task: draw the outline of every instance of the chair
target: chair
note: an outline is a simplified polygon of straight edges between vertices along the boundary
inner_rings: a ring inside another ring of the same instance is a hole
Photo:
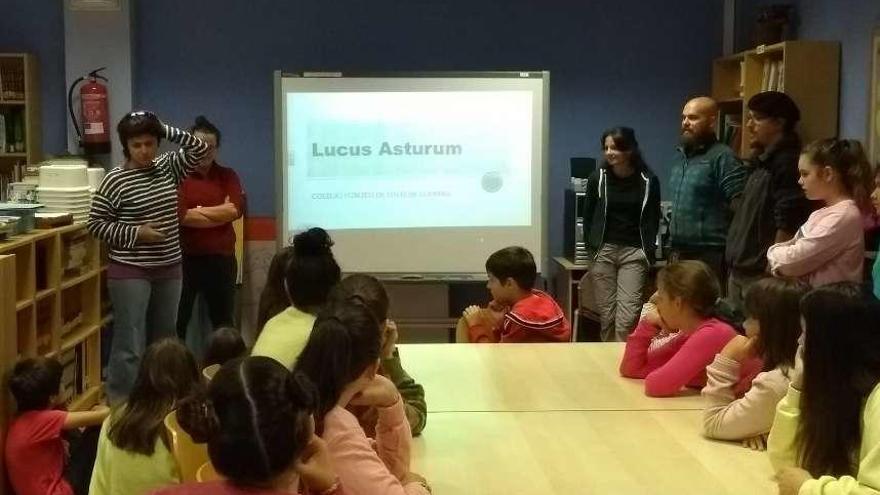
[[[224,478],[218,473],[210,462],[206,462],[200,466],[196,473],[196,478],[197,482],[202,483],[223,480]]]
[[[176,411],[172,411],[165,417],[164,424],[170,440],[171,446],[171,452],[177,464],[182,483],[191,482],[196,481],[199,468],[209,460],[206,444],[197,444],[188,433],[181,428],[177,420]]]
[[[210,382],[214,376],[220,368],[220,364],[213,364],[206,367],[202,370],[202,374],[206,382]]]

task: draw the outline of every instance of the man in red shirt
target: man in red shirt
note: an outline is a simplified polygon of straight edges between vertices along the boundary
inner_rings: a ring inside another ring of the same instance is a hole
[[[190,131],[209,145],[209,152],[194,174],[189,175],[180,186],[182,252],[183,256],[183,284],[177,322],[178,336],[184,340],[196,297],[200,295],[207,306],[213,328],[232,325],[236,276],[237,270],[235,256],[235,234],[232,224],[242,213],[242,190],[238,176],[233,170],[216,164],[217,150],[220,145],[221,135],[220,130],[201,115]]]

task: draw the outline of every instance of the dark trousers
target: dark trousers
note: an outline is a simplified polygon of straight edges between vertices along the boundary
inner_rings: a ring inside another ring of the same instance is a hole
[[[194,303],[197,295],[201,295],[207,307],[213,327],[228,326],[233,325],[234,298],[237,267],[235,257],[223,255],[183,255],[183,282],[177,321],[177,329],[178,335],[182,340],[186,340],[186,331],[192,312]]]
[[[682,249],[673,248],[669,258],[669,262],[674,262],[686,260],[693,260],[705,262],[714,273],[718,279],[722,293],[724,293],[726,286],[727,269],[725,261],[725,248]]]
[[[89,487],[96,456],[101,426],[92,426],[81,430],[73,430],[65,434],[64,438],[68,442],[70,458],[65,468],[64,477],[74,490],[75,495],[88,495]]]

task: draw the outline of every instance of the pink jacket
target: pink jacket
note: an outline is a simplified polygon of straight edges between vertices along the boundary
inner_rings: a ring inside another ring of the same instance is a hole
[[[706,368],[714,358],[736,334],[731,326],[717,319],[707,319],[691,334],[677,334],[664,339],[657,336],[658,329],[645,320],[641,320],[634,331],[628,338],[619,371],[622,376],[632,378],[645,378],[645,395],[657,397],[674,396],[684,387],[702,388],[706,382]],[[762,364],[758,362],[744,367],[739,387],[743,393]]]
[[[374,449],[355,416],[345,409],[337,406],[327,413],[324,419],[324,430],[322,436],[326,442],[337,474],[348,495],[428,495],[429,493],[420,483],[414,482],[403,485],[400,480],[409,472],[410,450],[412,439],[410,427],[406,419],[403,401],[399,399],[392,407],[378,409],[378,422],[376,428],[376,445]]]
[[[863,217],[853,200],[844,200],[836,204],[822,208],[812,213],[807,221],[799,230],[793,239],[770,246],[767,256],[772,273],[785,276],[804,277],[813,287],[837,282],[846,281],[860,282],[863,278],[864,244]]]

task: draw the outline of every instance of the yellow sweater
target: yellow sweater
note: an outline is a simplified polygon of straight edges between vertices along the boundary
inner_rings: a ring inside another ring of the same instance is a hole
[[[861,427],[862,433],[857,476],[842,476],[838,478],[826,476],[804,482],[799,491],[799,495],[867,495],[880,493],[880,384],[877,384],[867,399],[863,410]],[[768,442],[768,451],[772,465],[777,470],[787,467],[798,466],[798,448],[795,439],[800,417],[800,391],[789,386],[787,395],[779,402]]]
[[[316,319],[314,315],[301,311],[293,306],[289,307],[271,319],[266,323],[253,348],[252,355],[257,356],[266,356],[272,358],[292,370],[296,360],[308,341],[313,325]]]
[[[180,482],[175,460],[160,438],[157,438],[153,454],[148,456],[123,450],[112,444],[107,435],[112,416],[103,422],[98,442],[97,455],[90,483],[89,495],[142,495],[150,493],[157,489]]]

